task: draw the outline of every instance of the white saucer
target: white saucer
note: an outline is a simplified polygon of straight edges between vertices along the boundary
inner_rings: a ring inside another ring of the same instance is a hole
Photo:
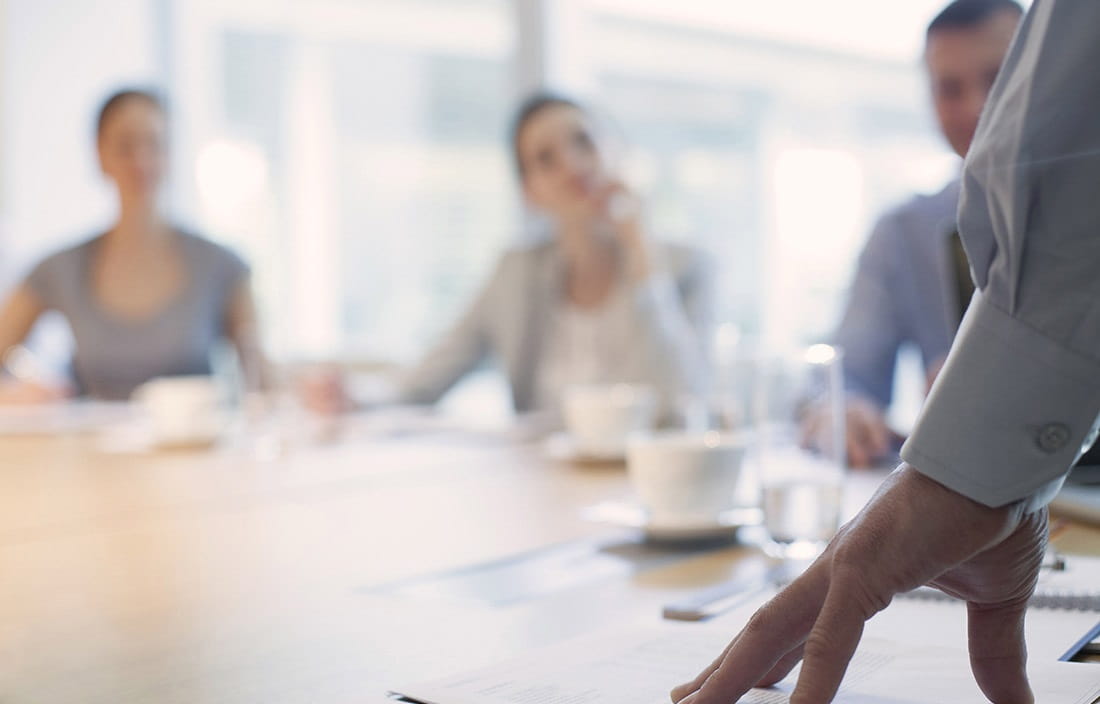
[[[588,521],[642,530],[647,538],[658,541],[687,541],[706,540],[732,537],[740,527],[759,525],[763,520],[762,510],[756,507],[745,507],[730,509],[712,518],[692,518],[681,521],[654,523],[645,509],[636,503],[625,501],[606,501],[582,510],[582,518]]]
[[[132,419],[135,415],[132,406],[126,402],[116,402],[81,400],[70,400],[23,406],[16,405],[0,407],[0,435],[25,435],[29,436],[94,433]]]
[[[548,456],[552,459],[565,462],[588,463],[620,463],[626,460],[626,450],[625,443],[617,446],[587,447],[580,445],[573,436],[566,432],[557,432],[550,435],[545,442],[545,450]]]
[[[190,451],[210,449],[219,443],[223,434],[213,427],[196,430],[192,433],[175,435],[170,437],[158,437],[146,419],[139,418],[126,423],[120,423],[102,430],[98,437],[98,448],[102,451],[113,454],[141,454],[158,451]]]
[[[193,434],[159,438],[154,439],[153,444],[156,449],[169,451],[178,450],[195,450],[208,449],[218,444],[221,438],[221,433],[202,432]]]

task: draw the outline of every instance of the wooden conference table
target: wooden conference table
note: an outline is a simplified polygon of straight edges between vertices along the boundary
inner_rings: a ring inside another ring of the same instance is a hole
[[[642,548],[630,531],[580,520],[582,508],[629,495],[623,467],[575,465],[548,460],[541,448],[487,435],[392,435],[321,444],[291,444],[279,457],[259,459],[247,443],[209,451],[114,454],[100,450],[92,435],[0,437],[0,703],[9,704],[172,702],[383,702],[388,687],[485,664],[568,637],[615,625],[658,621],[661,604],[724,580],[761,558],[754,548],[732,547],[689,553]],[[488,585],[495,601],[481,597],[456,569],[549,547],[541,581],[499,570],[507,584]],[[1100,530],[1072,525],[1055,542],[1066,553],[1100,554]]]

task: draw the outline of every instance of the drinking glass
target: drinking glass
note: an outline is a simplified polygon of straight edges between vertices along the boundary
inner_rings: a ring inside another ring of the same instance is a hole
[[[768,555],[788,559],[809,559],[821,552],[838,529],[843,507],[846,466],[843,394],[840,349],[827,345],[815,345],[787,352],[762,354],[756,359],[752,398],[754,446],[753,455],[761,487],[763,516],[767,537],[764,547]]]

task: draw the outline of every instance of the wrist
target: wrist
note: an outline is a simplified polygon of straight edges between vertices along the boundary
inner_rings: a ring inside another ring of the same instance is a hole
[[[1026,500],[1022,500],[998,507],[990,507],[971,498],[955,490],[924,473],[910,463],[903,461],[894,472],[901,481],[919,485],[925,493],[938,496],[940,501],[956,503],[956,512],[976,517],[975,520],[986,521],[996,521],[1000,523],[1000,535],[1006,538],[1020,523],[1028,513]]]
[[[636,222],[617,225],[616,231],[623,254],[624,269],[630,281],[634,283],[640,283],[646,281],[654,273],[656,263],[649,241],[640,225]]]

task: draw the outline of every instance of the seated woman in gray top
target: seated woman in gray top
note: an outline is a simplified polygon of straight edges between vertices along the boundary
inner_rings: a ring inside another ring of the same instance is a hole
[[[166,114],[161,100],[151,93],[131,90],[115,94],[102,106],[97,123],[97,148],[102,171],[118,188],[119,219],[106,233],[54,254],[42,261],[0,307],[0,355],[23,341],[41,315],[50,309],[62,312],[71,327],[75,343],[71,389],[48,388],[29,381],[0,380],[0,402],[54,399],[72,392],[102,399],[126,399],[136,387],[153,377],[211,373],[211,349],[220,339],[231,339],[238,351],[247,381],[258,386],[262,369],[247,265],[227,249],[168,224],[158,206],[158,194],[166,168]]]
[[[705,374],[702,335],[709,323],[710,283],[702,256],[689,248],[656,243],[645,229],[637,198],[620,182],[600,148],[592,117],[575,102],[559,96],[537,95],[523,104],[513,124],[511,145],[526,204],[549,218],[553,235],[544,243],[504,253],[490,278],[458,321],[420,363],[400,376],[396,396],[403,402],[433,403],[488,356],[494,357],[507,375],[516,412],[556,409],[561,390],[572,384],[635,382],[653,386],[669,402],[682,394],[700,391]],[[316,379],[305,387],[306,402],[317,410],[336,411],[348,404],[336,381]]]

